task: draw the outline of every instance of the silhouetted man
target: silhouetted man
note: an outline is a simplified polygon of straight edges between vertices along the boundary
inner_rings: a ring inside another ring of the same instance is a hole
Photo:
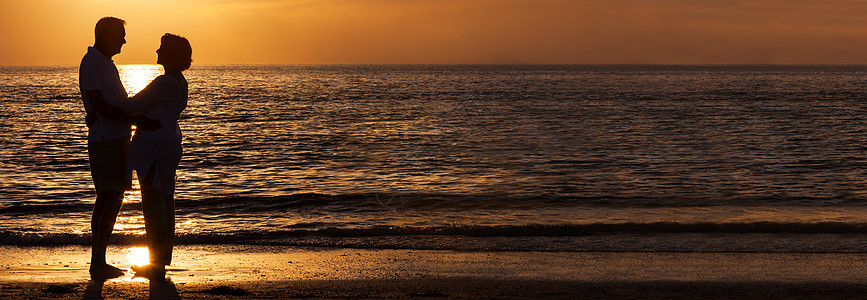
[[[83,102],[87,115],[86,121],[89,127],[88,138],[88,150],[91,173],[97,195],[92,218],[92,253],[90,270],[91,278],[102,279],[118,277],[124,274],[123,270],[107,264],[105,256],[109,238],[122,204],[124,191],[130,188],[131,182],[127,177],[127,153],[130,143],[131,129],[130,124],[138,124],[139,128],[154,127],[154,120],[137,119],[109,105],[121,101],[126,101],[127,95],[116,67],[110,58],[120,52],[122,45],[126,43],[125,36],[125,21],[114,17],[104,17],[97,22],[95,29],[95,43],[88,50],[81,62],[79,74],[79,84]]]

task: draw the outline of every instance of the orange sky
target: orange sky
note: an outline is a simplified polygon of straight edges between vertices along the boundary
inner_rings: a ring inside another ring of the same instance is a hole
[[[765,63],[774,64],[867,64],[867,1],[857,0],[419,0],[0,0],[0,25],[4,29],[0,46],[0,65],[76,65],[93,39],[93,26],[100,17],[111,15],[127,20],[127,44],[115,59],[116,63],[153,63],[160,36],[167,31],[189,37],[194,49],[194,64],[255,64],[456,63],[548,63],[581,64],[609,63],[698,64]]]

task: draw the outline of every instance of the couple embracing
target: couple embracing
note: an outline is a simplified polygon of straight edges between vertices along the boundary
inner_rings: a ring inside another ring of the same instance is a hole
[[[124,191],[131,188],[132,171],[136,172],[140,182],[145,223],[150,260],[150,265],[132,267],[136,275],[153,279],[165,279],[165,267],[171,263],[175,224],[174,217],[174,195],[176,172],[182,154],[180,129],[178,125],[180,114],[187,106],[188,84],[182,72],[190,68],[192,47],[185,38],[170,34],[163,35],[157,54],[157,63],[164,67],[165,74],[158,77],[135,96],[128,97],[111,57],[118,53],[125,42],[125,21],[114,17],[105,17],[98,21],[95,28],[95,43],[88,50],[81,62],[79,76],[79,86],[87,115],[88,135],[88,150],[91,173],[97,195],[91,222],[93,240],[90,273],[93,279],[105,279],[123,276],[124,271],[106,263],[106,248],[123,201]],[[131,124],[136,126],[135,136],[131,138]]]

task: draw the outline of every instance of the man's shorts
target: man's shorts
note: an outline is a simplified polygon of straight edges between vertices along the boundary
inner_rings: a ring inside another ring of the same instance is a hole
[[[131,189],[131,180],[127,179],[127,158],[130,141],[129,137],[115,139],[88,143],[88,150],[91,173],[95,188],[98,193],[105,191],[111,191],[122,192]]]

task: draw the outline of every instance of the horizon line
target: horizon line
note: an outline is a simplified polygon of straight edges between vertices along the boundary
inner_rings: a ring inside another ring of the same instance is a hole
[[[193,64],[192,68],[199,66],[511,66],[623,66],[867,66],[867,63],[793,63],[789,64],[783,63],[226,63],[222,64],[218,63],[216,64]],[[71,67],[78,66],[78,64],[0,64],[0,67]],[[160,65],[155,63],[121,63],[116,65]]]

